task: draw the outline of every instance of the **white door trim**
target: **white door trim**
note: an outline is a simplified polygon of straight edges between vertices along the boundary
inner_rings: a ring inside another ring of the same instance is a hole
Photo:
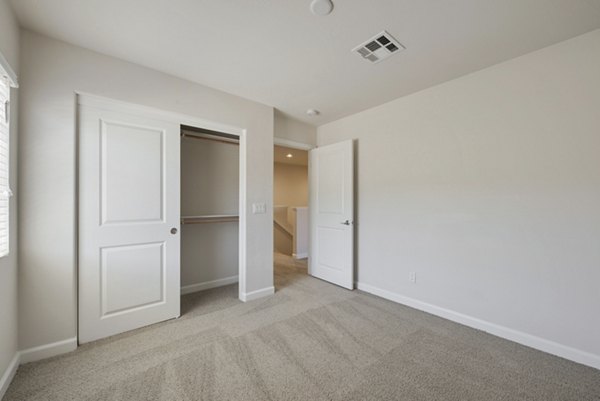
[[[246,213],[247,207],[247,171],[246,167],[247,153],[247,129],[228,125],[183,114],[117,100],[79,91],[75,91],[76,105],[85,105],[107,110],[113,110],[117,108],[122,112],[137,115],[146,115],[150,113],[162,119],[180,124],[231,134],[239,137],[239,155],[240,159],[239,168],[239,241],[239,299],[245,301],[246,295],[247,249],[247,217]],[[79,164],[79,153],[78,149],[79,131],[76,135],[76,168],[78,172]],[[76,242],[79,238],[78,226],[79,222],[78,205],[75,211],[76,230]],[[75,242],[75,249],[77,253],[79,243]],[[76,188],[77,206],[79,188]],[[80,266],[77,258],[77,267],[77,272]],[[76,184],[79,178],[76,177]]]
[[[300,150],[309,151],[316,148],[318,146],[290,140],[289,139],[274,137],[274,146],[281,146]],[[295,254],[291,255],[296,259],[301,259],[309,257],[309,252],[304,252],[306,253]],[[310,171],[310,166],[307,166],[308,171],[307,184],[310,187],[311,176]],[[310,220],[308,225],[308,229],[310,233]]]
[[[124,112],[137,115],[146,115],[150,113],[165,120],[177,123],[181,125],[187,125],[221,132],[237,136],[241,136],[245,134],[245,129],[190,116],[185,114],[157,109],[152,107],[134,104],[122,101],[82,92],[75,92],[77,97],[77,104],[91,106],[96,108],[113,110],[115,107]]]
[[[317,146],[304,143],[290,140],[282,138],[274,137],[274,146],[282,146],[295,149],[304,150],[310,150],[316,148]]]

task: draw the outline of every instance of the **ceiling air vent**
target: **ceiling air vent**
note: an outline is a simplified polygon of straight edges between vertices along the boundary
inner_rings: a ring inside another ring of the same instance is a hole
[[[406,48],[396,40],[386,31],[382,31],[382,32],[374,36],[370,39],[351,50],[365,59],[373,63],[377,63]]]

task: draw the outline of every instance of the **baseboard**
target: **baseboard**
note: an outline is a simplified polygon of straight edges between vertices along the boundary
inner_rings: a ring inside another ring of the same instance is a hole
[[[20,364],[20,353],[17,351],[3,374],[0,379],[0,400],[3,398],[7,390],[15,375]]]
[[[51,357],[69,352],[75,350],[77,347],[77,337],[72,338],[52,343],[31,348],[20,351],[20,362],[25,363],[32,362]]]
[[[398,303],[462,324],[529,347],[551,354],[598,369],[600,369],[600,356],[564,345],[542,338],[473,317],[411,298],[364,283],[357,282],[358,289],[389,300]]]
[[[182,295],[200,291],[232,284],[237,283],[239,279],[237,275],[233,276],[215,280],[184,286],[181,287],[181,293]]]
[[[274,294],[274,287],[268,287],[262,289],[246,293],[242,293],[240,294],[240,298],[243,302],[247,302]]]
[[[301,253],[295,254],[292,255],[294,259],[303,259],[308,258],[308,254],[306,251],[305,253]]]

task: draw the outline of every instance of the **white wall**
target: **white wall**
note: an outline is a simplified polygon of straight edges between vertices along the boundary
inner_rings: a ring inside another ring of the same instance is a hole
[[[189,138],[183,138],[181,145],[181,215],[233,214],[237,214],[239,206],[239,145]]]
[[[239,146],[211,141],[188,138],[182,140],[181,155],[181,216],[190,216],[224,214],[238,214],[239,196]],[[238,242],[239,222],[221,222],[219,223],[181,225],[181,284],[185,292],[231,283],[228,279],[238,275]]]
[[[274,115],[274,135],[276,138],[295,142],[303,144],[315,146],[316,144],[317,129],[313,126],[289,117],[278,110],[275,110]]]
[[[299,207],[294,209],[295,219],[296,223],[295,228],[294,243],[293,256],[297,258],[304,258],[308,257],[309,245],[309,215],[307,207]]]
[[[9,255],[0,258],[0,381],[15,357],[18,349],[18,341],[17,330],[18,326],[17,289],[17,201],[18,197],[17,184],[17,151],[18,139],[17,130],[18,90],[12,89],[11,94],[10,161],[10,181],[12,189],[15,194],[10,201],[10,246]],[[19,74],[19,28],[10,6],[6,0],[0,0],[0,51],[15,72]],[[0,399],[2,390],[0,383]]]
[[[248,274],[245,293],[272,287],[272,207],[273,147],[273,109],[269,107],[126,62],[77,47],[26,31],[22,31],[21,76],[20,154],[21,202],[19,301],[20,325],[20,346],[25,349],[75,337],[77,332],[76,319],[75,208],[76,204],[75,113],[75,90],[188,115],[247,129],[247,197],[248,207],[247,266]],[[251,214],[252,202],[264,202],[268,205],[267,214]]]
[[[319,127],[318,144],[323,145],[351,138],[357,139],[358,200],[358,279],[364,289],[432,310],[585,363],[600,366],[600,30],[596,31]],[[417,273],[417,284],[408,282],[411,270]]]
[[[304,166],[281,163],[274,163],[274,205],[297,206],[308,206],[308,167]]]
[[[238,262],[238,238],[239,226],[237,222],[222,222],[220,223],[181,225],[181,284],[183,293],[193,292],[229,284],[237,281],[239,263]]]

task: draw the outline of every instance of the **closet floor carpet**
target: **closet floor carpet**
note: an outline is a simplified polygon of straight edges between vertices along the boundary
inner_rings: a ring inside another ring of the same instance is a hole
[[[234,285],[183,296],[181,318],[88,344],[69,354],[21,366],[3,401],[70,400],[162,400],[167,401],[190,400],[341,400],[446,400],[541,400],[600,401],[600,371],[540,352],[359,291],[348,291],[306,275],[306,266],[282,255],[276,255],[276,295],[247,303],[237,301],[237,287]]]

